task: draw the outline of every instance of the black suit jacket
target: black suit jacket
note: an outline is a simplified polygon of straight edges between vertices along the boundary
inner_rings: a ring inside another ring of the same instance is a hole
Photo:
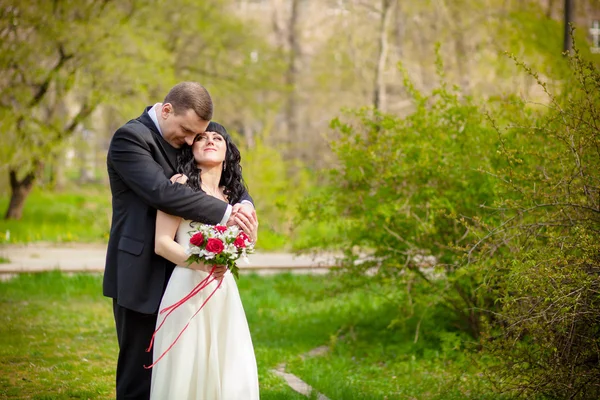
[[[157,209],[187,219],[212,224],[220,223],[225,213],[228,204],[202,192],[195,192],[182,184],[172,184],[169,179],[175,172],[178,150],[169,145],[162,137],[148,113],[149,106],[140,117],[130,121],[116,131],[109,146],[107,164],[111,190],[113,214],[103,282],[103,295],[116,299],[119,305],[141,313],[152,314],[157,311],[168,280],[174,268],[172,263],[154,253],[155,226]],[[252,200],[245,192],[241,199]]]

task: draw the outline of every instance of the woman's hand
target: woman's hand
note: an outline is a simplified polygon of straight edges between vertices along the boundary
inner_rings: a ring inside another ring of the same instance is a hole
[[[174,174],[170,179],[172,183],[175,183],[186,184],[188,180],[188,178],[186,175],[182,174]]]
[[[223,279],[224,275],[227,271],[227,266],[219,265],[209,265],[199,262],[201,263],[193,263],[188,266],[188,268],[196,270],[203,271],[209,273],[213,270],[214,266],[213,276],[217,281],[221,281]]]

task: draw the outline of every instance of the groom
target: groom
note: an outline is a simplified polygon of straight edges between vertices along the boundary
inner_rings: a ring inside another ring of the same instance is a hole
[[[151,372],[142,366],[152,364],[152,352],[145,352],[155,328],[158,308],[174,265],[154,253],[155,222],[157,209],[187,219],[212,224],[226,224],[235,214],[239,218],[249,218],[255,212],[249,195],[244,193],[241,204],[232,206],[202,192],[195,192],[186,186],[171,182],[169,178],[175,174],[179,149],[185,145],[192,145],[197,134],[204,132],[212,116],[213,106],[209,93],[203,86],[194,82],[182,82],[171,89],[162,103],[147,107],[140,117],[130,121],[116,131],[109,146],[107,164],[112,196],[113,214],[103,284],[103,295],[112,298],[119,348],[116,382],[117,399],[149,399]]]

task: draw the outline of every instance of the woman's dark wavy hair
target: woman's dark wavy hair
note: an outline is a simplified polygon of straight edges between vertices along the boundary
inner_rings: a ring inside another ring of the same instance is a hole
[[[238,203],[245,188],[245,184],[242,177],[242,168],[240,164],[241,159],[241,155],[238,149],[232,141],[230,136],[222,125],[211,121],[206,129],[207,132],[214,132],[218,133],[225,139],[226,147],[226,153],[224,165],[219,185],[224,187],[224,193],[227,197],[230,204]],[[191,146],[184,145],[179,155],[177,161],[177,172],[186,175],[188,178],[187,185],[197,192],[201,190],[200,168],[196,164]],[[194,141],[198,140],[199,134]]]

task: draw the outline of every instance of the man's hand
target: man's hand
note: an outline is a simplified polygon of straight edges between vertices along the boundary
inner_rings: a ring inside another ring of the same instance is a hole
[[[238,225],[250,238],[254,242],[256,242],[257,238],[258,221],[256,213],[253,206],[247,203],[238,203],[233,206],[231,216],[227,222],[227,226]]]
[[[245,203],[238,203],[232,206],[232,215],[235,214],[240,211],[247,214],[249,216],[253,213],[254,213],[254,217],[256,217],[256,215],[254,207],[251,203],[247,202],[243,202]]]
[[[232,206],[232,211],[226,223],[226,226],[231,226],[236,225],[235,218],[236,215],[241,212],[248,218],[250,218],[254,212],[254,216],[255,214],[254,208],[252,204],[244,203],[238,203]]]
[[[175,183],[186,184],[188,180],[188,178],[186,175],[182,174],[174,174],[170,179],[172,183]]]

